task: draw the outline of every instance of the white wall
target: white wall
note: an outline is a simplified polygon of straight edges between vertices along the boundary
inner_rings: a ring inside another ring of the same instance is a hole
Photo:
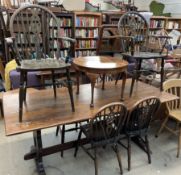
[[[162,3],[166,5],[165,6],[164,12],[167,13],[171,13],[173,17],[181,17],[181,0],[157,0],[157,1]],[[140,10],[149,10],[149,5],[152,0],[135,0],[135,4],[139,9]]]
[[[161,2],[161,3],[165,4],[164,14],[165,13],[172,13],[170,14],[174,17],[181,17],[181,0],[157,0],[157,2]],[[149,11],[149,4],[153,1],[151,0],[134,0],[135,4],[135,6],[137,6],[139,10],[145,10]],[[99,3],[101,4],[101,9],[106,10],[104,9],[109,9],[109,5],[108,5],[105,3],[103,3],[103,0],[90,0],[90,2],[96,5]]]

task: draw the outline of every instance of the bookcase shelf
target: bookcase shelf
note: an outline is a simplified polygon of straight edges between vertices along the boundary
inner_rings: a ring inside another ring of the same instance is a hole
[[[69,12],[68,13],[66,12],[61,12],[54,8],[50,8],[51,11],[52,9],[52,11],[56,16],[58,20],[60,27],[60,32],[61,34],[59,35],[66,37],[75,38],[74,25],[74,14]],[[70,49],[71,45],[70,42],[66,41],[64,41],[61,43],[61,47],[60,52],[61,57],[67,57],[68,55],[69,47]],[[72,47],[73,51],[72,50],[73,55],[72,55],[74,58],[75,49],[76,48]]]
[[[158,31],[163,29],[169,33],[170,32],[173,30],[179,30],[177,31],[181,32],[181,18],[166,17],[160,16],[152,16],[150,20],[150,33],[152,34],[156,34],[157,32]]]
[[[76,48],[76,50],[96,50],[96,48],[90,47],[86,48]]]
[[[75,57],[82,56],[89,56],[94,55],[96,54],[97,42],[99,31],[99,29],[102,23],[102,15],[101,13],[91,12],[75,12],[74,15],[75,26],[74,27],[76,43],[75,46]]]

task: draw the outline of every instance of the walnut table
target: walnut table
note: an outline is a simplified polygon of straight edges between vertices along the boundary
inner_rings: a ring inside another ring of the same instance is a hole
[[[90,106],[93,107],[94,105],[94,89],[96,81],[96,80],[101,73],[102,75],[109,74],[115,74],[122,73],[122,83],[121,96],[121,100],[123,100],[124,89],[126,81],[127,76],[126,75],[127,68],[128,64],[127,62],[119,58],[108,56],[88,56],[84,57],[80,57],[76,58],[73,60],[73,64],[77,71],[78,72],[85,72],[88,77],[89,77],[91,84],[91,102]],[[79,73],[77,73],[77,94],[79,94]]]

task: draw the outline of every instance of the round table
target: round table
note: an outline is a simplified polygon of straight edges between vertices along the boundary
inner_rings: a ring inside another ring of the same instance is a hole
[[[91,102],[90,106],[93,107],[94,105],[94,89],[96,81],[96,80],[100,74],[104,76],[104,78],[106,74],[116,74],[121,73],[122,75],[122,81],[121,96],[121,100],[123,100],[124,89],[126,81],[127,75],[126,73],[127,71],[128,62],[117,57],[105,56],[84,56],[86,57],[82,57],[74,58],[73,63],[74,66],[77,71],[77,94],[79,94],[79,72],[85,72],[88,77],[89,77],[91,84]]]

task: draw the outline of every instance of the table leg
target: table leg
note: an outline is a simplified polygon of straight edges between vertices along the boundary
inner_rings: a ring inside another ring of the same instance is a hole
[[[122,72],[122,81],[121,94],[121,101],[125,100],[124,99],[124,91],[127,77],[127,73],[126,72]]]
[[[42,147],[42,141],[41,134],[41,130],[37,130],[33,132],[34,144],[34,148],[36,152],[35,163],[36,163],[37,171],[39,175],[46,175],[43,163],[42,156],[40,154]]]
[[[94,89],[96,81],[96,80],[98,76],[97,74],[87,73],[88,78],[90,79],[91,87],[91,102],[90,107],[94,107]]]

